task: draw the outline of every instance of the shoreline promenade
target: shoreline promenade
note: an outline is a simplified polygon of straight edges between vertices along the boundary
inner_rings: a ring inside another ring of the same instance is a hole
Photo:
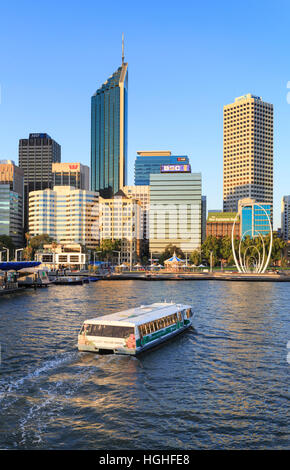
[[[218,281],[232,281],[237,282],[241,281],[262,282],[290,282],[290,274],[282,273],[249,274],[239,273],[223,273],[219,272],[219,273],[160,273],[156,274],[150,273],[151,274],[137,273],[124,273],[107,275],[103,277],[99,276],[104,280],[125,280],[160,281],[167,281],[171,280],[176,281],[188,281],[192,280],[197,281],[203,281],[207,280]]]

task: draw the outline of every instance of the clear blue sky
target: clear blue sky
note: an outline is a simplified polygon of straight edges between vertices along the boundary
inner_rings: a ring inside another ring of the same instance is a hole
[[[285,1],[206,1],[110,1],[73,0],[29,1],[2,2],[0,13],[0,65],[1,102],[0,109],[0,158],[14,159],[18,163],[18,139],[27,137],[30,132],[47,132],[62,145],[62,161],[78,161],[90,165],[90,98],[97,88],[114,72],[121,62],[121,33],[125,33],[125,58],[129,65],[129,183],[133,183],[134,160],[137,150],[167,149],[176,154],[189,154],[193,171],[202,171],[203,194],[207,195],[209,209],[222,208],[222,118],[223,106],[242,94],[253,93],[274,104],[274,152],[274,225],[280,227],[280,202],[283,195],[290,194],[289,144],[290,140],[290,106],[287,102],[287,83],[290,79],[290,39],[289,28],[290,4]]]

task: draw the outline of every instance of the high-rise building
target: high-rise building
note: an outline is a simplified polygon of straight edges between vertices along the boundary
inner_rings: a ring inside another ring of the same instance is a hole
[[[160,174],[162,166],[170,165],[172,167],[175,165],[180,167],[188,165],[188,172],[190,172],[189,160],[188,156],[173,156],[170,151],[138,151],[137,156],[135,162],[135,185],[150,185],[150,174]],[[175,171],[173,167],[171,171]]]
[[[29,216],[28,212],[29,194],[31,191],[42,190],[53,187],[52,182],[52,164],[61,161],[61,146],[46,133],[30,133],[28,139],[19,139],[19,167],[24,171],[24,225],[25,233],[28,229],[28,220]]]
[[[19,247],[23,246],[23,202],[24,186],[23,171],[15,165],[13,161],[9,160],[1,160],[0,163],[0,235],[5,235],[10,236],[15,246]]]
[[[140,201],[126,196],[123,190],[119,190],[112,198],[99,198],[99,219],[100,241],[107,240],[120,240],[121,246],[119,261],[123,263],[127,263],[131,265],[137,261],[141,254],[143,236],[142,231],[142,210]]]
[[[141,203],[142,213],[142,227],[143,239],[149,241],[149,221],[150,199],[150,186],[146,185],[144,186],[138,185],[136,186],[124,186],[123,191],[126,196],[137,200]]]
[[[259,97],[248,94],[235,99],[235,102],[224,106],[223,162],[223,209],[227,212],[236,212],[238,209],[238,201],[243,198],[249,197],[265,203],[273,204],[273,105],[264,101]]]
[[[281,209],[281,228],[283,239],[287,241],[290,240],[290,196],[285,196],[282,198]]]
[[[128,63],[124,63],[124,53],[122,59],[122,64],[112,76],[110,76],[91,98],[91,189],[99,192],[102,197],[111,197],[126,184],[127,178],[127,126],[128,104]]]
[[[162,253],[167,245],[171,244],[181,248],[185,253],[189,253],[201,247],[202,199],[201,173],[191,173],[177,172],[175,173],[169,173],[151,174],[150,179],[150,204],[149,227],[150,234],[149,245],[149,249],[152,254],[157,253]]]
[[[67,186],[55,186],[53,190],[49,189],[38,191],[33,191],[29,193],[29,233],[33,236],[41,234],[47,234],[58,242],[63,244],[76,243],[81,244],[89,248],[95,248],[99,242],[98,218],[99,216],[98,193],[90,191],[82,190]]]
[[[240,200],[238,204],[238,209],[240,220],[240,234],[241,238],[248,236],[252,237],[264,236],[268,235],[271,229],[269,225],[269,220],[271,221],[272,208],[272,204],[266,204],[262,202],[255,201],[254,199],[249,198],[245,198]]]
[[[74,187],[78,189],[90,190],[90,176],[89,167],[80,163],[52,163],[52,180],[53,186],[69,186]]]

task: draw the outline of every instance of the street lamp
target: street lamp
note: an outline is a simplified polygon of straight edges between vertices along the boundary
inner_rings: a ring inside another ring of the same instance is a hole
[[[103,251],[101,250],[99,251],[94,251],[94,266],[96,261],[95,258],[97,253],[101,253]]]
[[[17,253],[20,252],[21,252],[25,249],[23,248],[18,248],[20,249],[16,249],[15,252],[15,261],[17,261]],[[21,257],[22,259],[22,256]]]
[[[1,252],[0,250],[1,258],[1,262],[2,260],[2,253],[6,251],[7,254],[6,261],[9,262],[9,249],[4,247],[1,248],[3,248]]]
[[[213,270],[212,268],[213,260],[213,251],[210,251],[210,272],[214,271]]]

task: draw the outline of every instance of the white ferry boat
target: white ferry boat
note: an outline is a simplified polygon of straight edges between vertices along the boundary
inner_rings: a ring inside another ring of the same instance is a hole
[[[192,325],[193,315],[192,306],[181,304],[168,303],[154,303],[150,305],[142,305],[137,308],[133,308],[108,315],[86,320],[83,324],[78,336],[78,349],[81,351],[87,351],[99,353],[111,352],[117,354],[124,354],[135,355],[159,344],[186,330]]]

